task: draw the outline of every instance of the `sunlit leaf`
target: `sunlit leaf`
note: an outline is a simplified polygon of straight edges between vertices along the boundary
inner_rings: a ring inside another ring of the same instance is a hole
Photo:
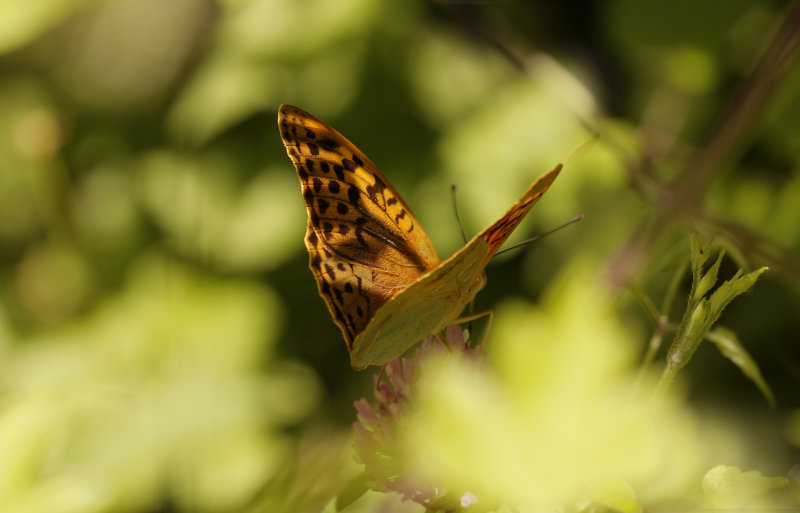
[[[15,511],[13,507],[28,504],[32,512],[104,511],[150,505],[166,492],[174,503],[210,512],[242,506],[279,471],[290,454],[290,443],[278,429],[303,417],[314,406],[317,390],[314,375],[302,366],[274,362],[272,346],[278,331],[279,307],[273,291],[253,283],[200,277],[184,267],[153,257],[140,263],[123,292],[89,317],[25,342],[8,356],[0,386],[12,399],[0,407],[0,444],[5,459],[0,474],[0,511]],[[258,362],[271,359],[275,370],[269,375],[259,370]],[[38,472],[46,464],[48,473]]]
[[[770,491],[786,487],[789,483],[786,477],[767,477],[756,471],[743,471],[738,467],[722,465],[718,465],[707,472],[702,481],[703,490],[706,498],[710,505],[718,508],[767,507],[771,504],[776,504],[767,496]]]
[[[29,42],[82,7],[98,1],[97,0],[7,0],[0,3],[0,54],[11,51]]]
[[[760,390],[771,406],[775,407],[775,399],[771,389],[762,375],[757,364],[738,339],[735,333],[727,329],[718,326],[707,334],[707,338],[713,342],[721,353],[735,364]]]
[[[431,382],[419,400],[419,411],[407,423],[405,435],[413,472],[445,489],[470,490],[483,503],[501,498],[521,506],[554,508],[564,504],[591,483],[617,477],[628,480],[643,496],[656,497],[687,479],[699,479],[696,439],[687,431],[691,415],[671,400],[644,404],[631,395],[634,356],[625,341],[630,334],[613,319],[603,292],[584,273],[576,272],[564,276],[554,287],[539,309],[521,303],[498,312],[493,328],[490,358],[494,367],[487,373],[480,366],[452,365],[446,359],[441,368],[432,367]],[[681,465],[663,465],[667,461],[679,461]]]

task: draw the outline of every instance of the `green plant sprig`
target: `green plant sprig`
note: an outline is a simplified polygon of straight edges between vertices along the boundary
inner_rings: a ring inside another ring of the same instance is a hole
[[[711,341],[723,355],[734,363],[759,389],[770,404],[774,406],[774,395],[761,374],[757,365],[733,332],[721,327],[714,327],[722,312],[732,300],[752,287],[767,266],[745,274],[740,268],[733,277],[719,285],[712,293],[708,294],[717,284],[719,269],[726,250],[720,249],[714,262],[706,271],[705,265],[712,255],[710,238],[705,240],[695,233],[691,237],[691,260],[692,284],[687,305],[679,325],[668,322],[669,307],[673,301],[681,279],[686,269],[686,265],[682,266],[674,276],[665,296],[661,309],[657,309],[651,300],[637,287],[632,291],[642,303],[655,328],[642,362],[642,371],[650,367],[666,334],[675,333],[666,358],[666,364],[656,388],[658,394],[669,388],[680,370],[688,363],[703,340]]]

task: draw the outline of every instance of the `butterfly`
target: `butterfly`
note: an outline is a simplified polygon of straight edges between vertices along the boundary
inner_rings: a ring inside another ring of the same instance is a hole
[[[441,263],[425,232],[400,195],[372,161],[336,130],[298,107],[282,104],[277,115],[282,140],[298,174],[308,215],[305,244],[310,256],[310,267],[316,279],[320,293],[345,338],[353,369],[362,369],[370,365],[382,365],[399,356],[428,335],[440,332],[457,318],[486,282],[484,268],[497,250],[553,182],[561,170],[561,164],[537,178],[504,215],[477,235],[451,257]]]

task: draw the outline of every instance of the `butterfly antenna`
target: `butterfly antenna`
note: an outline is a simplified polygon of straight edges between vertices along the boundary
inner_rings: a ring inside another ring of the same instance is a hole
[[[451,185],[451,195],[455,217],[462,236],[463,241],[466,245],[467,241],[467,238],[458,212],[456,196],[456,185]]]
[[[497,252],[495,255],[496,256],[520,247],[558,231],[567,226],[577,222],[584,218],[584,214],[580,214],[563,224],[555,228],[543,233],[533,237],[525,240],[510,247]]]
[[[598,141],[600,137],[600,133],[594,130],[591,135],[579,143],[572,149],[564,160],[565,163],[570,160],[574,158],[578,158],[578,154],[585,154],[590,149],[592,145]]]
[[[468,243],[467,242],[467,238],[458,212],[456,194],[456,185],[451,185],[451,195],[453,206],[453,208],[457,223],[461,233],[464,244]],[[474,298],[469,304],[469,312],[471,316],[474,312]],[[468,329],[471,333],[472,327],[471,320],[468,325]]]

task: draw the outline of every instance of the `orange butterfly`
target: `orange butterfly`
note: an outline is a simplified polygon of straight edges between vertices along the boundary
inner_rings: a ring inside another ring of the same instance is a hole
[[[456,320],[465,307],[486,283],[484,268],[494,254],[531,208],[547,190],[561,170],[560,164],[537,179],[501,218],[485,229],[447,260],[441,263],[428,237],[399,194],[373,163],[347,139],[331,127],[296,106],[282,105],[279,110],[278,122],[283,142],[298,174],[309,217],[305,243],[310,255],[310,267],[317,281],[319,291],[346,340],[353,368],[360,369],[370,365],[383,365],[432,333],[437,333]]]

